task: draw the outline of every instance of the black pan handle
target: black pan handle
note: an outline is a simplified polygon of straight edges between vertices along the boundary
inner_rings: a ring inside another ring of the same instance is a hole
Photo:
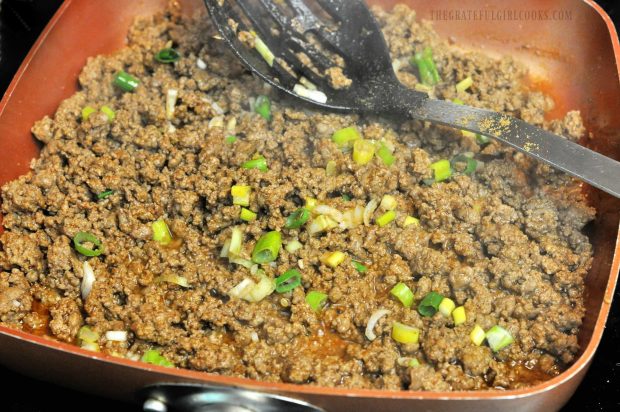
[[[188,383],[163,383],[145,387],[136,394],[143,407],[144,412],[276,412],[280,411],[301,412],[325,412],[324,410],[301,400],[273,394],[252,391],[240,388]]]

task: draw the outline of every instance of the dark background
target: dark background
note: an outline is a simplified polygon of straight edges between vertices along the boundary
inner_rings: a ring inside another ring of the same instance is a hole
[[[113,410],[117,412],[140,411],[140,407],[106,399],[90,396],[54,385],[31,379],[0,366],[0,410],[10,412],[37,412],[83,410],[90,412]],[[586,377],[564,411],[620,411],[620,291],[616,291],[614,303],[601,344]],[[0,95],[3,94],[19,65],[45,25],[62,1],[56,0],[0,0]],[[616,0],[599,0],[598,2],[612,16],[617,28],[620,21],[620,3]]]

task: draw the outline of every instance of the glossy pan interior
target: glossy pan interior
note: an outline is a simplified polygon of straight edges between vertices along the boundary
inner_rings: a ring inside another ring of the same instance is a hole
[[[587,280],[586,317],[579,336],[581,355],[571,367],[559,376],[538,386],[522,390],[475,392],[394,392],[374,390],[355,390],[266,383],[184,370],[162,368],[85,351],[79,348],[21,332],[0,327],[0,362],[23,373],[86,391],[122,399],[132,399],[137,390],[147,384],[156,382],[187,381],[244,387],[259,391],[278,393],[306,400],[327,410],[367,410],[436,409],[460,411],[517,408],[521,410],[555,410],[565,403],[582,379],[601,338],[616,283],[620,261],[618,241],[619,200],[585,186],[590,201],[598,210],[597,219],[588,229],[594,245],[595,259]],[[543,89],[555,98],[557,105],[550,117],[559,116],[573,108],[581,109],[591,136],[581,143],[620,160],[620,88],[618,68],[619,43],[610,18],[590,0],[550,0],[543,2],[533,0],[490,3],[485,0],[430,1],[418,0],[370,1],[388,8],[399,2],[407,3],[417,10],[419,18],[434,19],[436,28],[442,35],[451,36],[462,47],[481,48],[492,54],[510,54],[529,65],[532,73],[531,86]],[[30,160],[37,155],[39,148],[29,132],[33,122],[47,114],[52,114],[61,100],[71,95],[77,87],[77,76],[87,57],[111,52],[123,46],[127,29],[135,16],[153,13],[165,7],[166,0],[142,0],[138,1],[110,0],[102,1],[72,0],[64,3],[28,55],[0,104],[0,184],[27,172]],[[489,11],[510,10],[514,11],[561,10],[565,19],[543,21],[524,17],[512,20],[490,19]],[[483,20],[436,20],[445,11],[449,13],[475,11],[487,13]],[[186,12],[205,7],[199,0],[185,0],[180,2]]]

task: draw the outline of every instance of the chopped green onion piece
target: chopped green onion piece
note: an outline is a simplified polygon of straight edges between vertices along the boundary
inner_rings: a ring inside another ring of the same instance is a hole
[[[254,111],[264,118],[264,119],[270,122],[272,118],[271,109],[271,103],[268,97],[264,95],[259,95],[256,99],[254,109]]]
[[[413,358],[408,362],[408,366],[411,367],[416,367],[420,366],[420,363],[417,358]]]
[[[302,243],[297,240],[293,240],[293,241],[288,242],[285,247],[286,251],[292,254],[303,247]]]
[[[306,198],[305,201],[305,209],[311,211],[317,206],[318,202],[318,200],[314,198]]]
[[[475,138],[477,143],[480,145],[484,145],[490,142],[490,138],[484,135],[479,134],[475,134]]]
[[[290,269],[280,276],[275,279],[276,285],[276,292],[281,293],[289,292],[301,284],[301,274],[298,270],[294,269]]]
[[[430,186],[434,183],[435,183],[435,179],[433,178],[429,178],[431,179],[423,179],[422,181],[425,185]]]
[[[407,216],[404,221],[403,224],[404,227],[406,227],[410,225],[419,225],[419,219],[411,216]]]
[[[391,195],[384,195],[379,206],[379,207],[385,211],[388,211],[396,209],[397,205],[397,201],[395,197]]]
[[[383,161],[384,165],[389,166],[393,164],[395,160],[394,156],[390,150],[386,145],[382,144],[378,150],[377,151],[377,156]]]
[[[152,223],[153,239],[155,241],[162,245],[168,245],[172,240],[172,235],[169,228],[164,220],[160,218],[156,221]]]
[[[349,201],[351,200],[351,196],[347,194],[344,194],[340,197],[345,201]]]
[[[466,316],[466,312],[464,306],[461,306],[457,307],[453,310],[452,315],[454,322],[455,326],[457,326],[466,322],[467,318]]]
[[[115,120],[115,116],[116,116],[115,112],[113,109],[106,105],[105,105],[101,107],[100,111],[105,114],[108,119],[108,122],[112,122]]]
[[[92,331],[92,329],[88,326],[82,326],[79,331],[78,334],[78,339],[82,341],[83,342],[91,343],[95,343],[99,341],[100,336],[98,332]]]
[[[461,132],[464,137],[473,138],[475,139],[476,135],[475,133],[465,130],[461,130]]]
[[[428,317],[433,316],[437,312],[438,308],[443,299],[443,296],[435,292],[430,292],[424,297],[418,306],[418,312],[423,316]]]
[[[233,185],[231,188],[231,194],[233,198],[233,204],[243,206],[249,206],[250,200],[251,186]]]
[[[143,354],[141,361],[144,362],[159,366],[170,367],[174,367],[174,364],[167,359],[159,353],[159,351],[154,349],[150,349]]]
[[[368,270],[366,266],[361,263],[357,261],[353,260],[352,263],[352,264],[357,271],[361,273],[365,273]]]
[[[412,306],[414,299],[414,295],[410,288],[403,282],[399,282],[391,289],[390,293],[398,299],[405,307],[409,308]]]
[[[242,258],[237,256],[234,256],[229,258],[229,262],[232,263],[240,265],[248,269],[252,269],[251,268],[254,264],[251,260]]]
[[[420,76],[420,81],[424,84],[428,86],[434,86],[439,82],[440,78],[433,58],[432,51],[431,47],[426,47],[422,53],[416,53],[410,60],[410,64],[417,65]]]
[[[272,262],[276,260],[282,244],[281,237],[281,233],[276,231],[270,231],[260,237],[256,244],[252,253],[252,262],[260,264]]]
[[[107,190],[97,194],[97,198],[98,200],[102,200],[108,197],[114,193],[116,191],[112,190]]]
[[[238,226],[232,229],[230,242],[228,250],[228,255],[234,258],[239,256],[241,254],[243,238],[243,232]]]
[[[290,229],[296,229],[300,227],[307,222],[310,216],[310,211],[305,208],[299,208],[294,212],[290,215],[288,217],[285,224],[285,228]]]
[[[104,249],[102,242],[96,237],[92,234],[88,232],[78,232],[73,239],[73,243],[76,250],[81,254],[85,256],[92,257],[98,256],[103,253]],[[92,243],[95,248],[91,249],[82,245],[87,242]]]
[[[485,336],[488,343],[491,349],[495,352],[497,352],[506,347],[514,342],[514,340],[510,333],[505,329],[499,325],[495,325],[490,329],[486,332]]]
[[[476,324],[470,334],[470,338],[471,340],[475,345],[480,346],[484,340],[485,338],[485,333],[483,329],[478,325]]]
[[[453,100],[452,98],[452,102],[458,105],[463,105],[465,104],[464,101],[458,98],[454,98]]]
[[[240,214],[240,219],[249,222],[256,220],[258,214],[246,208],[242,208]]]
[[[418,328],[412,327],[398,322],[394,322],[391,335],[394,340],[400,343],[407,344],[414,344],[418,342],[420,332]]]
[[[315,291],[311,291],[306,294],[305,300],[308,304],[312,309],[312,310],[316,312],[320,311],[325,304],[327,299],[327,294],[321,292]]]
[[[119,71],[115,76],[114,80],[114,84],[122,90],[128,92],[134,91],[139,84],[139,80],[138,79],[123,71]]]
[[[273,53],[265,43],[254,33],[253,33],[255,37],[254,42],[254,46],[257,51],[263,58],[269,66],[273,66],[274,59],[275,57]]]
[[[189,287],[188,279],[182,276],[171,274],[165,274],[155,279],[158,282],[166,282],[175,284],[185,288]]]
[[[473,85],[473,79],[469,76],[457,83],[455,87],[458,94],[463,92]]]
[[[327,176],[335,176],[338,174],[337,165],[335,161],[331,160],[327,162],[325,170]]]
[[[259,282],[253,286],[245,296],[242,296],[242,300],[243,299],[250,302],[257,302],[263,299],[267,296],[271,294],[276,288],[276,283],[275,279],[270,278],[266,276],[261,269],[259,272],[261,278]]]
[[[375,147],[370,141],[362,139],[354,141],[353,148],[353,159],[356,164],[360,165],[364,165],[368,163],[372,160],[375,151]]]
[[[343,252],[339,251],[334,251],[334,252],[324,255],[321,259],[322,262],[327,265],[333,268],[335,268],[338,266],[345,260],[346,256]]]
[[[173,48],[165,48],[161,50],[155,55],[155,58],[158,62],[163,63],[172,63],[178,61],[180,58],[180,54]]]
[[[268,168],[266,160],[263,156],[261,156],[254,159],[247,161],[246,162],[242,164],[242,167],[246,169],[257,169],[263,172],[269,171],[268,170]]]
[[[92,114],[96,112],[96,109],[91,106],[87,106],[83,108],[81,112],[82,121],[87,121],[91,114]]]
[[[237,137],[233,135],[230,135],[225,137],[225,142],[228,144],[233,144],[237,139]]]
[[[438,161],[431,164],[430,167],[434,172],[434,178],[435,182],[439,182],[448,179],[452,175],[452,171],[450,165],[450,161],[443,159]]]
[[[445,297],[441,302],[439,305],[438,309],[440,313],[447,317],[451,315],[456,306],[453,300],[449,298]]]
[[[353,142],[361,138],[360,134],[356,128],[352,126],[335,131],[332,136],[332,140],[339,148],[343,148],[350,147]]]
[[[338,227],[338,223],[326,215],[319,215],[311,221],[311,222],[308,226],[308,232],[312,235],[321,232],[326,231],[333,228]]]
[[[100,350],[98,343],[92,342],[81,342],[83,343],[79,346],[83,349],[95,352],[99,352]]]
[[[382,227],[388,224],[393,221],[396,217],[396,212],[392,210],[390,210],[378,218],[376,219],[376,223],[381,227]]]
[[[450,163],[452,169],[457,170],[457,164],[464,163],[465,167],[462,173],[468,175],[472,174],[476,170],[477,166],[477,160],[473,159],[462,154],[456,156],[452,159]]]

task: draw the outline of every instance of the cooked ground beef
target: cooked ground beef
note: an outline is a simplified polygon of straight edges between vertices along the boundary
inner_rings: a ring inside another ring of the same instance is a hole
[[[136,20],[128,35],[128,46],[112,55],[90,58],[79,77],[80,91],[61,103],[55,114],[34,124],[33,135],[45,145],[28,173],[2,187],[3,233],[0,238],[0,321],[8,326],[76,343],[79,327],[86,325],[99,334],[98,344],[102,352],[136,359],[153,347],[178,367],[269,381],[344,387],[425,390],[459,390],[525,387],[556,374],[572,361],[578,350],[577,334],[584,314],[583,283],[591,262],[591,246],[581,229],[594,215],[571,178],[493,141],[485,146],[457,131],[408,120],[396,124],[377,119],[312,112],[282,100],[240,66],[203,16],[185,20],[174,11]],[[546,121],[544,115],[553,103],[549,97],[523,86],[528,70],[508,57],[499,60],[460,50],[437,36],[428,23],[416,21],[414,12],[400,5],[390,12],[376,10],[403,83],[413,87],[417,82],[415,70],[405,59],[430,45],[442,80],[432,93],[436,98],[455,99],[454,83],[470,75],[474,85],[458,97],[468,104],[508,113],[576,139],[584,132],[579,113],[569,112],[564,120]],[[258,238],[267,231],[280,231],[285,243],[298,239],[304,247],[290,254],[283,248],[274,264],[262,266],[271,279],[296,266],[302,274],[302,285],[284,294],[274,293],[255,303],[229,296],[230,288],[252,275],[250,270],[218,256],[235,226],[244,232],[242,256],[248,258]],[[285,229],[285,219],[311,197],[343,212],[388,194],[397,198],[396,220],[382,227],[374,223],[310,236],[306,228]],[[332,132],[354,124],[366,139],[384,140],[394,147],[395,164],[388,167],[378,158],[361,167],[331,141]],[[450,180],[429,185],[423,181],[433,176],[430,163],[471,151],[482,166],[473,175],[455,174]],[[442,313],[423,318],[415,306],[431,290],[450,298],[466,308],[467,322],[458,326]],[[486,344],[475,346],[469,338],[475,324],[486,330],[499,324],[513,335],[515,342],[495,354]],[[90,232],[103,241],[106,253],[92,259],[77,253],[71,241],[78,232]],[[239,220],[240,206],[233,205],[229,190],[234,184],[252,186],[250,208],[259,218],[248,223]],[[395,321],[420,329],[419,343],[401,344],[391,338],[391,328]],[[151,223],[162,217],[176,239],[166,247],[153,240]],[[271,95],[273,120],[267,121],[251,110],[251,101],[259,94]],[[408,310],[388,292],[399,281],[413,290],[416,304]],[[113,85],[114,75],[122,69],[141,80],[135,92],[124,92]],[[374,328],[377,338],[372,342],[363,334],[370,315],[380,308],[391,311]],[[161,64],[152,57],[171,43],[183,56],[174,64]],[[83,301],[80,290],[86,259],[97,278],[88,297]],[[326,307],[315,313],[304,300],[308,291],[323,291],[328,297]],[[116,110],[113,122],[99,111],[82,121],[81,109],[106,105]],[[322,254],[342,250],[346,260],[335,269],[321,262]],[[168,89],[179,90],[174,115],[167,119],[164,100]],[[258,153],[266,158],[269,171],[239,167]],[[126,342],[108,341],[106,331],[128,331]],[[184,276],[188,287],[161,281],[161,276]],[[419,218],[419,225],[403,226],[406,215]],[[369,270],[358,273],[351,260],[363,262]],[[101,201],[96,195],[108,189],[114,192]],[[328,161],[335,162],[335,172],[325,173]],[[233,133],[238,139],[230,144],[225,138]],[[416,358],[421,366],[408,366],[411,358]]]

